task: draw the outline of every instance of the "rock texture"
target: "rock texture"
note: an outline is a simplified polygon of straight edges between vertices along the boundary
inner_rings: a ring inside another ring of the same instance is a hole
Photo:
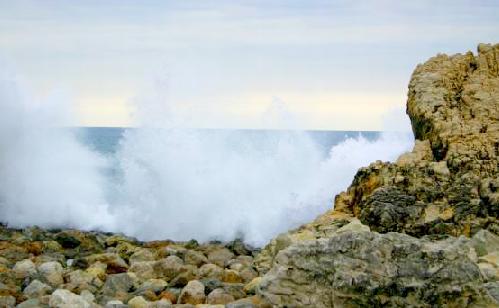
[[[215,307],[233,303],[234,307],[262,307],[253,289],[246,287],[258,274],[253,263],[253,255],[258,251],[237,240],[225,244],[218,242],[200,244],[195,241],[183,242],[164,241],[142,242],[120,235],[97,232],[85,232],[74,230],[45,230],[35,227],[23,229],[12,229],[0,224],[0,307],[22,307],[26,308],[43,307],[129,307],[134,308],[201,307]],[[245,301],[247,305],[243,306],[239,301]]]
[[[367,306],[429,306],[484,307],[499,305],[499,245],[499,220],[499,45],[479,44],[477,56],[470,52],[451,56],[437,55],[415,69],[409,85],[407,112],[410,117],[416,141],[412,151],[401,156],[395,163],[377,162],[359,170],[348,190],[336,196],[334,209],[308,224],[273,239],[256,259],[256,268],[266,274],[255,291],[276,306],[346,307]]]

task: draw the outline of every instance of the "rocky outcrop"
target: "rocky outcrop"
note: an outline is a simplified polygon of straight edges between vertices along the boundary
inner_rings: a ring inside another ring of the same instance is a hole
[[[376,162],[358,171],[350,187],[335,198],[334,209],[298,229],[280,235],[269,243],[257,258],[256,266],[261,273],[267,273],[255,291],[276,306],[346,307],[365,306],[436,306],[452,305],[460,307],[499,305],[499,246],[495,246],[499,239],[499,45],[479,44],[477,56],[470,52],[449,56],[442,54],[432,58],[415,69],[409,85],[407,112],[410,117],[416,141],[413,151],[402,155],[395,163]],[[484,254],[484,247],[491,249]]]
[[[340,194],[335,201],[335,209],[357,217],[374,231],[383,232],[402,232],[418,237],[433,234],[463,235],[471,236],[483,228],[499,234],[498,216],[499,212],[499,75],[498,71],[499,47],[481,44],[478,48],[478,55],[474,56],[471,52],[451,56],[439,55],[418,66],[412,76],[409,86],[407,110],[416,140],[414,151],[401,156],[394,164],[377,162],[359,171],[347,192]]]

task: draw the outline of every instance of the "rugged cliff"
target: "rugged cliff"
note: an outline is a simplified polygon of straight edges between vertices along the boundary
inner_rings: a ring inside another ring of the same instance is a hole
[[[451,56],[441,54],[416,67],[409,85],[407,110],[416,140],[414,150],[403,155],[394,163],[377,162],[359,170],[347,191],[337,195],[333,209],[313,222],[274,239],[262,252],[256,262],[260,272],[268,272],[260,283],[259,294],[274,305],[283,306],[346,307],[351,306],[402,305],[424,306],[437,305],[473,306],[499,306],[499,160],[499,45],[479,44],[477,56],[470,52]]]

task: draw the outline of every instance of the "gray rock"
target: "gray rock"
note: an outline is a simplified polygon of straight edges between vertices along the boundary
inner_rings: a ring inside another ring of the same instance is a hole
[[[356,232],[346,231],[336,236],[311,242],[297,243],[279,252],[273,267],[263,278],[256,292],[273,305],[280,306],[321,307],[331,307],[332,303],[338,307],[353,305],[360,306],[396,306],[441,305],[462,306],[471,301],[487,306],[499,304],[489,293],[493,293],[485,285],[474,255],[474,250],[469,247],[470,240],[463,238],[450,238],[439,241],[433,241],[415,238],[399,233],[380,234],[372,232]]]
[[[52,288],[48,285],[43,283],[38,280],[34,280],[23,290],[23,294],[28,298],[37,298],[43,295],[49,294],[51,292]]]
[[[49,262],[48,262],[41,264],[38,268],[38,270],[45,281],[51,285],[51,286],[56,287],[60,285],[64,282],[62,275],[63,273],[63,269],[60,263],[53,261]]]
[[[31,298],[17,305],[16,308],[39,308],[50,307],[47,305],[45,305],[41,303],[39,299],[35,298]]]
[[[50,307],[63,308],[71,308],[69,307],[78,308],[90,308],[91,304],[86,301],[85,299],[80,296],[70,292],[70,291],[62,289],[58,289],[50,296],[49,305]]]

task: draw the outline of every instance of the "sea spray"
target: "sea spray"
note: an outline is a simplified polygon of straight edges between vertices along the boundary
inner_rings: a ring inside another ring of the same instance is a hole
[[[114,225],[113,217],[107,211],[108,206],[103,196],[106,182],[100,171],[106,165],[106,161],[96,153],[91,151],[79,143],[70,130],[61,128],[68,119],[69,114],[66,101],[53,96],[49,99],[38,102],[30,98],[25,90],[21,90],[15,78],[0,78],[0,216],[3,222],[13,226],[22,226],[37,225],[45,227],[71,227],[85,229],[105,228],[112,230]]]
[[[295,130],[280,131],[276,130],[258,132],[231,130],[208,131],[182,128],[185,119],[179,118],[173,105],[165,103],[159,98],[146,100],[137,106],[140,126],[125,133],[118,156],[123,179],[119,186],[121,193],[119,229],[143,239],[156,239],[169,238],[177,240],[187,240],[193,238],[203,241],[212,240],[230,240],[236,237],[243,237],[245,241],[255,245],[262,245],[277,234],[306,222],[330,208],[335,194],[347,187],[357,169],[375,160],[393,160],[401,153],[411,148],[413,139],[410,133],[383,133],[375,140],[369,140],[362,135],[347,139],[325,153],[307,131]],[[264,117],[267,122],[280,122],[292,128],[296,115],[290,115],[281,101],[274,100]]]
[[[393,160],[401,153],[411,148],[413,140],[409,133],[384,133],[374,140],[359,135],[345,140],[327,151],[308,133],[300,130],[255,132],[232,130],[200,130],[183,128],[184,120],[175,115],[171,107],[137,105],[144,124],[134,129],[126,130],[115,157],[106,158],[80,142],[71,129],[64,129],[70,113],[67,100],[55,97],[37,103],[20,91],[15,80],[4,77],[0,83],[0,212],[3,221],[13,226],[39,225],[45,227],[65,227],[123,232],[143,240],[162,239],[187,240],[193,238],[203,241],[215,239],[227,241],[239,236],[258,247],[277,234],[306,222],[330,208],[335,194],[347,187],[357,169],[375,160]],[[288,125],[290,116],[279,111],[277,117],[283,117]],[[267,121],[274,121],[275,117],[267,115]],[[110,177],[109,168],[116,168]],[[110,167],[110,161],[115,162],[115,166]]]

